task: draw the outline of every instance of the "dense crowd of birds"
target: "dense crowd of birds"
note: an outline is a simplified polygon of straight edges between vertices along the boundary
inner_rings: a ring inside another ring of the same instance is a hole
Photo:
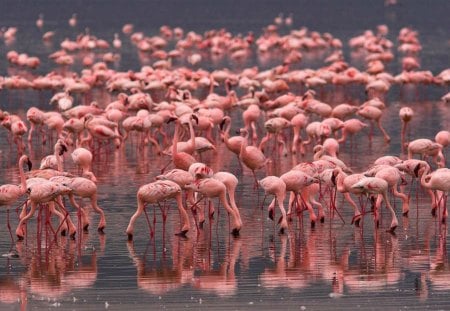
[[[17,149],[21,185],[8,184],[0,187],[0,205],[10,207],[23,196],[27,197],[15,234],[21,240],[25,235],[25,223],[43,203],[60,219],[57,231],[74,237],[77,230],[60,197],[67,196],[80,213],[81,227],[87,230],[89,221],[83,208],[76,202],[75,197],[89,198],[93,209],[100,215],[98,230],[103,231],[106,225],[105,214],[97,203],[97,180],[92,168],[96,140],[101,148],[124,148],[131,135],[139,137],[138,146],[151,145],[152,154],[169,156],[174,169],[166,171],[164,167],[155,180],[137,188],[137,209],[126,230],[129,239],[133,239],[135,222],[149,204],[158,204],[172,198],[176,200],[181,219],[178,235],[184,236],[192,229],[192,216],[198,229],[206,221],[203,199],[218,198],[231,218],[231,234],[238,235],[244,224],[234,197],[239,181],[232,173],[224,171],[214,172],[210,163],[202,163],[202,153],[216,150],[219,144],[225,144],[228,150],[236,154],[242,169],[252,170],[255,187],[274,197],[269,206],[269,215],[273,219],[276,205],[281,213],[279,224],[281,234],[287,230],[289,220],[300,211],[308,210],[311,226],[324,221],[326,214],[321,199],[326,194],[330,210],[343,208],[336,206],[336,192],[341,193],[354,212],[352,222],[358,227],[365,210],[365,205],[355,203],[354,197],[371,196],[375,226],[380,224],[380,209],[383,203],[389,208],[391,221],[388,230],[393,233],[398,225],[396,212],[390,203],[389,193],[401,199],[403,216],[409,213],[410,197],[400,190],[410,176],[429,192],[433,214],[442,206],[442,222],[447,218],[446,196],[450,188],[450,171],[445,164],[444,149],[450,144],[450,131],[438,128],[434,139],[419,138],[408,142],[405,134],[408,123],[414,118],[414,107],[399,108],[399,118],[402,123],[401,144],[407,156],[386,155],[376,160],[366,171],[357,173],[339,158],[339,149],[351,137],[367,127],[377,126],[387,144],[392,139],[382,125],[385,96],[393,85],[436,85],[445,89],[450,84],[450,68],[437,74],[421,69],[419,56],[422,49],[418,32],[410,28],[402,28],[394,42],[388,39],[389,29],[385,24],[351,38],[347,43],[352,52],[363,61],[364,68],[358,69],[345,61],[342,41],[331,34],[292,28],[292,17],[282,18],[278,17],[257,36],[253,33],[234,35],[225,30],[210,30],[202,34],[162,25],[159,35],[148,36],[128,24],[110,40],[101,39],[86,30],[73,40],[66,38],[59,44],[60,48],[48,55],[56,68],[45,75],[34,75],[42,60],[13,49],[6,52],[6,59],[16,74],[0,77],[0,88],[4,91],[23,90],[52,91],[51,109],[44,111],[36,107],[27,108],[26,117],[0,110],[0,121]],[[258,179],[256,172],[270,166],[273,158],[296,154],[302,156],[311,150],[315,153],[311,162],[301,162],[279,176],[270,175]],[[317,95],[330,86],[335,88],[356,87],[364,91],[365,101],[361,104],[322,102]],[[55,138],[54,153],[42,159],[39,168],[25,172],[23,166],[30,163],[25,142],[44,143]],[[112,69],[112,65],[120,61],[123,38],[130,41],[144,65],[137,71]],[[304,54],[314,51],[323,56],[323,65],[317,69],[299,68]],[[226,59],[237,67],[206,70],[199,67],[204,60]],[[386,69],[394,57],[395,43],[401,60],[401,72],[393,75]],[[17,27],[3,28],[0,36],[8,47],[16,39]],[[81,175],[64,171],[62,156],[69,152]],[[250,57],[256,54],[261,63],[278,63],[264,70],[257,67],[242,68]],[[94,91],[107,95],[110,100],[89,100]],[[46,43],[54,40],[55,32],[47,31],[42,38]],[[41,15],[35,25],[42,30],[46,25]],[[72,28],[78,24],[75,14],[68,23]],[[80,73],[70,69],[77,64],[84,66]],[[450,102],[450,92],[440,98],[445,103]],[[289,191],[289,201],[286,210],[284,201]],[[241,126],[233,137],[231,129]],[[210,216],[215,212],[212,206],[208,211]],[[240,119],[231,118],[232,113]]]

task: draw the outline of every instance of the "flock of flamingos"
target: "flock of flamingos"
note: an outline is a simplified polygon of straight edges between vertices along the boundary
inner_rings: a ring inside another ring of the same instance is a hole
[[[421,69],[419,56],[422,48],[417,30],[402,28],[394,41],[388,40],[389,28],[382,25],[343,42],[331,34],[292,28],[292,17],[279,16],[259,34],[234,35],[224,30],[211,30],[202,34],[162,25],[159,35],[148,36],[128,24],[110,40],[100,39],[87,30],[72,40],[67,38],[48,56],[55,68],[45,75],[36,75],[42,60],[20,51],[10,50],[4,56],[16,74],[0,78],[0,88],[9,92],[24,90],[50,90],[54,93],[46,111],[30,106],[23,116],[0,110],[0,123],[9,134],[12,155],[17,152],[20,184],[5,184],[0,187],[0,205],[9,208],[23,202],[15,234],[19,240],[25,238],[27,222],[41,206],[47,206],[50,214],[59,217],[59,224],[52,230],[74,237],[78,229],[88,230],[89,222],[85,208],[76,203],[78,198],[87,198],[99,216],[98,231],[103,231],[107,224],[107,215],[97,203],[97,180],[91,165],[100,151],[136,144],[138,148],[149,144],[152,156],[166,155],[169,163],[154,180],[144,185],[136,185],[137,207],[125,231],[129,240],[133,240],[135,221],[151,206],[161,208],[163,219],[168,216],[164,203],[174,198],[180,215],[178,236],[184,236],[201,227],[215,212],[213,201],[216,197],[230,216],[231,235],[238,236],[244,225],[234,198],[240,180],[229,171],[212,171],[212,163],[202,163],[202,153],[215,152],[221,143],[238,158],[241,169],[253,172],[255,190],[261,188],[274,198],[268,206],[269,217],[278,222],[280,234],[285,234],[291,219],[308,211],[311,227],[325,220],[327,204],[330,212],[345,208],[353,208],[352,224],[359,226],[364,213],[372,212],[375,226],[379,226],[382,204],[389,210],[390,224],[386,229],[393,234],[398,226],[397,213],[390,202],[390,196],[399,197],[402,203],[402,214],[407,217],[411,199],[404,189],[408,180],[415,180],[428,192],[432,214],[445,223],[447,216],[447,194],[450,189],[450,170],[446,167],[445,148],[450,144],[450,131],[437,128],[434,139],[423,138],[407,139],[408,124],[414,117],[414,107],[401,107],[397,113],[402,124],[401,137],[402,154],[382,156],[363,172],[356,172],[339,157],[339,148],[349,148],[354,135],[366,135],[360,132],[369,127],[372,135],[382,135],[387,145],[392,139],[383,126],[384,100],[392,85],[437,85],[444,91],[450,83],[450,68],[436,74]],[[326,87],[338,89],[357,87],[366,99],[362,104],[323,102],[320,95]],[[147,63],[137,71],[111,69],[120,58],[123,40],[128,40],[138,52],[139,58]],[[278,176],[269,174],[272,161],[282,161],[289,154],[302,157],[313,151],[313,161],[301,162]],[[37,168],[32,169],[26,145],[54,143],[54,153],[43,158]],[[263,71],[256,66],[246,68],[242,65],[256,53],[262,60],[275,54],[279,64]],[[324,57],[318,69],[302,68],[303,52],[320,51]],[[225,58],[239,69],[200,69],[204,59]],[[345,45],[361,55],[365,65],[359,69],[346,62],[343,51]],[[7,47],[16,40],[17,28],[10,27],[2,30],[0,35]],[[66,196],[79,213],[79,224],[75,225],[62,201]],[[389,63],[394,61],[395,49],[400,58],[401,72],[396,74],[388,72]],[[63,157],[69,153],[79,172],[65,172]],[[54,32],[42,32],[44,43],[54,40]],[[337,193],[345,198],[344,206],[336,206]],[[441,101],[450,103],[450,93],[443,91]],[[46,26],[41,15],[35,24],[42,30]],[[362,196],[370,197],[371,207],[364,206]],[[70,27],[77,27],[75,14],[69,21]],[[84,68],[78,72],[71,69],[78,65]],[[275,220],[276,209],[282,216]],[[93,94],[102,95],[92,101]],[[327,197],[326,204],[318,198]]]

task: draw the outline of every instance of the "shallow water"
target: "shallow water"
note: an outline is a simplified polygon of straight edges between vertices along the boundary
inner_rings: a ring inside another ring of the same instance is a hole
[[[238,175],[237,201],[245,224],[238,239],[232,237],[227,216],[221,207],[201,231],[194,228],[185,239],[177,237],[179,218],[173,201],[164,230],[159,209],[148,209],[150,222],[156,219],[154,238],[150,238],[145,216],[137,220],[133,244],[126,241],[125,227],[136,208],[136,192],[139,186],[151,181],[169,159],[157,157],[151,148],[137,149],[137,136],[123,148],[116,151],[112,146],[95,154],[93,170],[98,179],[99,204],[105,211],[108,223],[103,236],[96,232],[97,215],[92,212],[90,233],[79,233],[74,241],[63,237],[55,238],[47,226],[38,227],[36,218],[28,223],[28,237],[22,242],[11,242],[6,224],[6,210],[0,210],[0,304],[1,310],[40,309],[139,309],[271,309],[278,308],[298,310],[357,309],[449,309],[450,279],[447,226],[431,215],[429,199],[422,191],[416,194],[415,186],[407,185],[407,191],[412,188],[411,210],[408,217],[400,217],[395,236],[384,231],[388,226],[388,214],[384,211],[380,228],[375,230],[371,215],[366,215],[360,228],[351,227],[352,210],[338,195],[338,208],[344,221],[327,211],[325,223],[318,223],[312,230],[307,213],[295,218],[286,234],[279,236],[277,226],[268,218],[262,190],[254,190],[252,173],[247,169],[241,170],[235,157],[221,144],[217,153],[208,153],[201,158],[216,171],[227,170]],[[222,2],[196,1],[187,7],[184,1],[130,2],[117,1],[77,1],[41,1],[33,7],[26,3],[6,1],[10,10],[0,10],[1,26],[19,26],[17,41],[11,46],[0,45],[0,56],[12,49],[40,56],[43,63],[36,73],[46,73],[52,66],[46,57],[65,36],[74,36],[86,26],[99,37],[110,40],[125,22],[132,22],[147,35],[153,35],[163,23],[201,32],[211,28],[225,27],[234,33],[260,30],[280,12],[294,12],[294,27],[308,26],[311,30],[328,31],[344,41],[368,28],[374,29],[379,23],[386,23],[391,27],[390,39],[394,41],[400,27],[409,26],[419,30],[424,49],[420,56],[422,67],[436,74],[449,66],[448,39],[449,22],[445,15],[450,5],[447,1],[434,1],[427,5],[422,1],[400,1],[398,6],[385,8],[382,1],[341,1],[339,5],[332,1],[285,1],[226,1]],[[401,155],[398,109],[408,104],[416,111],[408,134],[409,140],[421,137],[433,138],[437,131],[450,128],[450,108],[438,100],[448,90],[433,86],[393,87],[386,98],[388,107],[381,121],[393,139],[387,145],[376,128],[372,141],[364,132],[342,146],[340,157],[356,171],[361,171],[382,154]],[[23,115],[32,104],[47,110],[50,92],[0,91],[0,108]],[[17,181],[16,149],[9,146],[6,130],[0,129],[0,184]],[[358,87],[342,90],[327,87],[318,94],[323,101],[336,104],[348,100],[358,104],[364,101],[364,89]],[[282,174],[296,163],[312,159],[310,146],[305,157],[272,155],[272,174]],[[43,46],[34,22],[40,12],[44,12],[48,30],[58,29],[53,46]],[[138,70],[141,64],[132,45],[124,40],[122,57],[116,68]],[[51,153],[51,143],[43,146],[36,140],[27,148],[35,166],[43,155]],[[300,66],[317,66],[323,56],[311,53]],[[66,20],[75,11],[79,16],[78,30],[68,29]],[[4,60],[0,64],[1,76],[15,71]],[[277,62],[272,59],[266,64],[256,56],[250,61],[267,68]],[[69,155],[65,157],[65,170],[76,172]],[[233,66],[226,59],[215,64],[212,60],[204,66]],[[17,224],[16,212],[11,208],[11,223],[13,230]],[[233,120],[241,120],[240,111],[232,111]],[[398,72],[399,62],[390,64],[392,72]],[[359,63],[349,52],[345,51],[350,62]],[[400,216],[401,202],[392,200]],[[266,174],[260,170],[256,175],[261,179]],[[322,201],[326,206],[330,200],[327,195]],[[39,219],[47,219],[44,210]]]

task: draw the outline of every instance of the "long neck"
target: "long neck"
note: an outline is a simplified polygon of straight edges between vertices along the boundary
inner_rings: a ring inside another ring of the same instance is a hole
[[[428,183],[425,179],[426,177],[429,173],[431,169],[429,166],[426,166],[423,171],[421,177],[420,181],[422,186],[428,188],[432,187],[431,186],[431,182],[429,180]]]
[[[26,186],[26,180],[23,167],[24,163],[27,158],[24,156],[22,156],[19,161],[19,170],[21,185],[21,189],[24,193],[25,192],[27,187]]]
[[[177,153],[177,147],[179,131],[179,125],[177,122],[175,125],[175,130],[173,139],[172,152],[172,157],[174,157]]]
[[[57,163],[57,170],[61,172],[63,171],[62,155],[61,157],[59,148],[60,146],[58,142],[54,149],[54,155],[56,159]]]
[[[189,119],[189,124],[188,122],[190,132],[190,136],[191,148],[192,148],[194,152],[195,150],[195,132],[193,126],[192,121],[193,120]]]
[[[324,153],[324,149],[322,148],[321,148],[314,154],[313,159],[315,161],[316,161],[320,159]]]
[[[241,144],[240,155],[241,157],[245,154],[247,146],[248,146],[248,133],[245,134],[247,135],[245,135],[243,140]]]
[[[342,193],[342,192],[346,192],[346,190],[344,186],[344,179],[349,175],[347,175],[343,172],[341,170],[336,178],[336,182],[337,190]]]
[[[231,121],[227,121],[226,127],[223,135],[223,138],[226,145],[229,145],[229,132],[231,128]]]

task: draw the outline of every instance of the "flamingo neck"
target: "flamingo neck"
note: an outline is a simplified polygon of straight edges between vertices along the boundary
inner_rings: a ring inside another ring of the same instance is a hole
[[[190,133],[191,148],[192,148],[194,152],[195,150],[195,132],[193,126],[192,121],[193,120],[189,119],[189,124],[188,122]]]
[[[26,180],[23,167],[24,163],[26,158],[25,157],[21,157],[19,161],[19,171],[21,183],[21,189],[24,193],[25,192],[27,187],[26,186]]]
[[[177,123],[176,122],[174,135],[172,149],[172,156],[175,156],[177,153],[177,147],[179,131],[179,124]]]
[[[429,188],[431,187],[431,183],[429,180],[428,183],[425,179],[426,177],[430,172],[431,168],[428,166],[426,166],[420,178],[420,182],[423,187]]]
[[[244,137],[244,138],[241,144],[240,155],[241,157],[245,155],[247,146],[248,146],[248,132]]]

